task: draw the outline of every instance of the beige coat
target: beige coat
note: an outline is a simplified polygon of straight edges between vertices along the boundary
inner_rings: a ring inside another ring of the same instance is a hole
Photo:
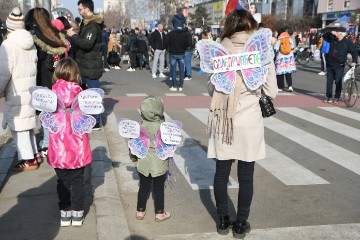
[[[28,31],[21,29],[10,33],[0,47],[0,97],[5,96],[5,103],[3,115],[4,117],[2,125],[5,130],[7,124],[12,131],[23,131],[33,129],[36,127],[36,116],[35,111],[29,104],[31,97],[28,89],[32,86],[36,86],[37,62],[38,61],[36,48],[32,36]]]
[[[235,159],[250,162],[265,158],[266,156],[264,136],[264,128],[263,119],[259,103],[259,91],[256,93],[252,93],[248,91],[241,77],[237,74],[237,83],[241,85],[241,93],[236,111],[234,114],[234,139],[232,145],[228,145],[222,142],[222,138],[216,138],[213,134],[209,136],[208,153],[208,158],[215,158],[219,160],[226,160]],[[275,98],[277,93],[277,87],[274,63],[267,64],[268,70],[267,80],[263,87],[265,94],[272,98]],[[250,34],[243,32],[237,32],[230,39],[234,45],[237,53],[240,53],[245,42],[249,38]],[[228,46],[223,44],[225,48],[231,51]]]

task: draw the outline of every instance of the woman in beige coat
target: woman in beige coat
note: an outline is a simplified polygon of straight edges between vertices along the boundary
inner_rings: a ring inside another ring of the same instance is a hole
[[[231,169],[232,161],[236,159],[238,164],[237,168],[239,185],[237,217],[237,221],[233,225],[233,233],[235,238],[241,238],[245,236],[246,232],[250,232],[250,225],[247,221],[249,215],[253,192],[253,178],[255,161],[266,157],[264,135],[264,127],[262,113],[259,104],[259,97],[261,93],[261,89],[254,91],[249,91],[246,86],[240,74],[237,74],[236,85],[234,92],[228,95],[214,90],[210,108],[208,127],[210,134],[208,149],[208,158],[216,158],[216,171],[214,179],[214,193],[216,202],[217,212],[220,220],[217,228],[218,234],[227,234],[231,226],[228,213],[228,200],[227,185]],[[256,21],[248,11],[242,10],[235,10],[227,17],[222,38],[222,45],[233,54],[240,53],[246,41],[256,30],[258,25]],[[275,70],[273,61],[267,65],[268,71],[266,82],[262,87],[263,92],[272,98],[276,98],[277,88]]]

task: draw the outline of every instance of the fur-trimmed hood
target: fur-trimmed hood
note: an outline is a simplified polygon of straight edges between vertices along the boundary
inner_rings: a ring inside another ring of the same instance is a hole
[[[61,55],[65,53],[66,51],[66,47],[58,46],[57,45],[57,44],[52,41],[48,39],[36,28],[34,28],[33,37],[33,39],[36,45],[44,51],[49,54],[54,55]],[[65,46],[67,45],[65,35],[59,32],[60,38],[65,44]]]
[[[103,20],[103,16],[99,15],[95,15],[95,14],[90,17],[86,18],[85,19],[84,17],[83,22],[85,26],[89,24],[90,23],[94,22],[98,24],[103,24],[101,23],[105,20]]]

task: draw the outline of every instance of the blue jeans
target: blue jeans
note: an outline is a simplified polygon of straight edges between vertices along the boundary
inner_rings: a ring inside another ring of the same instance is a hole
[[[100,84],[98,79],[91,79],[84,77],[83,80],[86,84],[87,88],[100,88]],[[96,119],[96,123],[99,123],[100,125],[100,116],[99,114],[97,115],[91,115]]]
[[[327,98],[332,98],[332,95],[333,83],[335,79],[335,98],[338,99],[339,99],[341,95],[342,85],[342,80],[344,73],[344,66],[333,66],[327,65],[326,68],[327,74],[326,97]]]
[[[237,160],[238,164],[237,171],[239,186],[238,199],[237,220],[248,220],[253,194],[253,182],[254,168],[255,162],[248,162]],[[216,171],[214,179],[214,192],[218,216],[224,216],[228,215],[228,186],[227,186],[229,179],[232,164],[232,160],[216,160]]]
[[[184,78],[184,66],[185,54],[181,54],[177,55],[173,54],[170,54],[170,75],[172,79],[172,87],[177,87],[176,80],[176,67],[177,63],[179,65],[180,79],[179,83],[179,87],[183,88]]]
[[[193,50],[187,50],[185,53],[185,76],[189,78],[191,78],[192,74],[192,70],[191,61],[193,53]]]

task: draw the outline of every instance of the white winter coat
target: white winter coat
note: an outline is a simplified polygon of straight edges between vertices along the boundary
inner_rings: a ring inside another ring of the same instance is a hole
[[[5,96],[5,104],[3,114],[4,117],[2,125],[4,129],[8,126],[13,131],[23,131],[32,129],[36,127],[36,112],[29,104],[31,96],[28,90],[31,86],[36,86],[37,62],[37,51],[33,41],[32,35],[27,31],[23,29],[20,29],[8,34],[7,38],[0,47],[0,97]]]

